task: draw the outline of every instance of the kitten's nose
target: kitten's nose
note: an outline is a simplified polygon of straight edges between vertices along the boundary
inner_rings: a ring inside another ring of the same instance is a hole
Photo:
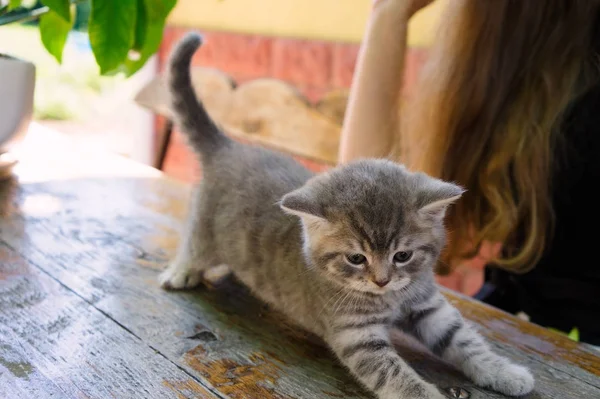
[[[389,283],[391,279],[389,278],[383,278],[381,279],[374,279],[373,282],[380,287],[384,287],[385,286]]]

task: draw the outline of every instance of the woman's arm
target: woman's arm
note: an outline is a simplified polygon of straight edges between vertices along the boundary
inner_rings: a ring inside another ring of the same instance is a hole
[[[429,4],[433,0],[375,0],[373,10],[368,22],[366,33],[360,50],[341,135],[339,162],[344,163],[360,157],[384,157],[388,155],[397,133],[398,124],[397,120],[402,83],[408,21],[415,12]]]

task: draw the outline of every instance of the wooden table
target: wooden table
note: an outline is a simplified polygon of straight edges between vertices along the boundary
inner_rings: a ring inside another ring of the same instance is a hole
[[[18,170],[19,182],[6,182],[0,186],[0,398],[235,398],[243,399],[294,398],[369,398],[327,351],[311,337],[286,323],[282,317],[252,298],[232,281],[217,289],[202,289],[192,292],[165,292],[158,287],[156,276],[173,255],[178,238],[177,231],[185,215],[189,189],[154,170],[117,157],[75,146],[34,124]],[[594,349],[455,294],[447,293],[464,315],[478,325],[498,351],[533,369],[536,379],[536,391],[527,398],[600,398],[600,358]],[[444,389],[461,386],[474,398],[500,398],[504,396],[477,388],[457,372],[398,337],[400,349],[423,376]]]

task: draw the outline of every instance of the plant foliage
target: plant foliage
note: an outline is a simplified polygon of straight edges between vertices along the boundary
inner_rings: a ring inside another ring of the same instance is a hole
[[[91,47],[102,75],[110,75],[121,71],[130,76],[140,69],[159,48],[167,16],[175,5],[176,0],[89,0],[91,10],[88,22],[88,30]],[[23,18],[13,18],[9,22],[18,22],[29,17],[40,15],[39,27],[42,42],[46,49],[60,64],[65,43],[75,20],[76,8],[71,0],[42,0],[38,2],[42,7],[21,13]],[[9,0],[7,7],[0,7],[0,11],[5,10],[5,15],[17,14],[28,0]]]

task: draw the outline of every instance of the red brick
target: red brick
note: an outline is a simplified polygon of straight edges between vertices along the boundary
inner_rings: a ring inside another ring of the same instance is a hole
[[[159,70],[162,70],[166,64],[169,56],[172,49],[172,46],[180,40],[188,30],[176,27],[166,26],[163,33],[163,37],[158,54],[159,54]]]
[[[157,52],[158,64],[158,70],[162,70],[166,60],[168,56],[168,52],[171,47],[173,29],[167,26],[163,32],[163,36],[160,47]]]
[[[334,45],[333,52],[332,79],[332,86],[338,88],[349,88],[352,82],[352,78],[354,73],[360,47],[358,44],[353,44],[339,43]]]
[[[231,75],[236,79],[246,80],[271,76],[271,55],[272,39],[264,36],[208,31],[201,31],[204,38],[204,43],[201,50],[196,53],[192,61],[193,65],[211,67],[216,68]],[[166,28],[161,51],[163,57],[169,54],[172,47],[189,29],[171,26]]]
[[[207,32],[205,35],[205,44],[202,50],[198,52],[195,61],[201,65],[214,67],[232,75],[236,79],[250,79],[262,77],[266,77],[271,75],[271,65],[272,39],[267,37],[229,33],[217,32]]]
[[[160,137],[159,136],[164,130],[166,119],[166,118],[158,114],[154,115],[154,122],[153,143],[153,150],[152,148],[153,153],[156,153],[158,149],[157,150],[158,142]]]
[[[191,183],[197,180],[200,176],[200,168],[196,157],[190,149],[188,148],[185,140],[179,132],[174,131],[172,137],[165,159],[165,162],[163,168],[164,173],[176,179]]]
[[[272,76],[289,82],[296,85],[302,85],[327,88],[330,85],[332,65],[332,43],[311,41],[309,40],[297,40],[276,38],[273,42],[273,63]]]

